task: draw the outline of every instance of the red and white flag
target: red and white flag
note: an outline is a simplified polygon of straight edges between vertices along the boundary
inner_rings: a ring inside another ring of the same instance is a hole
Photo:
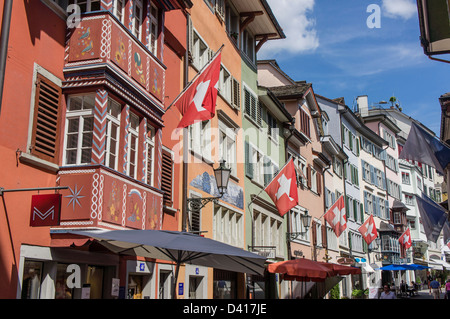
[[[333,229],[338,238],[342,232],[347,228],[347,220],[346,216],[345,203],[343,195],[327,210],[324,216],[325,219],[330,225]]]
[[[400,236],[399,241],[399,243],[406,249],[410,248],[412,245],[410,230],[409,228]]]
[[[175,101],[175,105],[183,116],[177,128],[183,128],[193,124],[196,122],[208,120],[214,117],[215,115],[216,102],[218,90],[218,84],[220,75],[221,57],[221,52],[219,52],[185,89]]]
[[[275,177],[267,186],[265,189],[266,192],[272,200],[277,208],[280,214],[280,216],[284,216],[287,212],[298,204],[298,199],[297,178],[294,163],[292,158],[280,171]]]
[[[373,240],[377,238],[378,234],[375,223],[373,217],[373,215],[369,215],[371,216],[360,226],[358,230],[362,235],[367,244],[370,245],[370,244]]]

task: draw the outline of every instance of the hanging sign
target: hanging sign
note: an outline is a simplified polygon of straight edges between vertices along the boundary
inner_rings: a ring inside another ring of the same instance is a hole
[[[30,227],[51,226],[58,226],[59,224],[61,203],[61,194],[45,194],[43,195],[33,195],[31,201]]]

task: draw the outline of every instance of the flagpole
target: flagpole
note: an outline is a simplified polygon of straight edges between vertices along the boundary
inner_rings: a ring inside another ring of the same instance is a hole
[[[217,50],[213,56],[194,77],[184,88],[175,99],[168,107],[165,111],[166,112],[174,105],[183,94],[192,84],[204,70],[205,69],[212,63],[220,51],[223,49],[224,45],[223,43],[220,48]]]

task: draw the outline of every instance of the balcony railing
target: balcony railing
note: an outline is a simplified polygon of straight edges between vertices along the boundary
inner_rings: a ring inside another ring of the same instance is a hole
[[[94,69],[107,65],[115,72],[115,76],[120,79],[124,79],[130,84],[146,94],[155,98],[163,105],[164,94],[165,66],[122,24],[108,10],[83,14],[80,23],[76,28],[68,30],[68,39],[66,43],[65,67],[64,69],[66,74],[77,70],[76,81],[87,79],[94,81],[88,72],[80,72]]]
[[[62,192],[62,197],[60,221],[60,226],[71,227],[99,227],[119,229],[127,228],[138,229],[161,229],[162,217],[162,202],[163,196],[162,192],[148,185],[137,181],[115,171],[100,165],[65,167],[60,169],[58,176],[59,185],[70,187]]]

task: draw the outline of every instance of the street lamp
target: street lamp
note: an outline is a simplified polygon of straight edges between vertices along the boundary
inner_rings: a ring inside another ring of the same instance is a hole
[[[297,238],[298,236],[302,236],[308,232],[308,228],[310,227],[311,219],[312,221],[312,216],[308,214],[308,211],[306,211],[305,214],[301,215],[300,218],[301,221],[305,231],[287,233],[288,238],[289,240],[293,240]]]
[[[216,204],[218,200],[226,193],[230,175],[231,173],[231,169],[225,166],[225,160],[222,160],[218,168],[214,170],[214,174],[216,181],[216,183],[220,196],[214,197],[205,197],[187,198],[188,208],[189,211],[193,211],[197,212],[201,210],[204,206],[210,202],[215,202]]]

